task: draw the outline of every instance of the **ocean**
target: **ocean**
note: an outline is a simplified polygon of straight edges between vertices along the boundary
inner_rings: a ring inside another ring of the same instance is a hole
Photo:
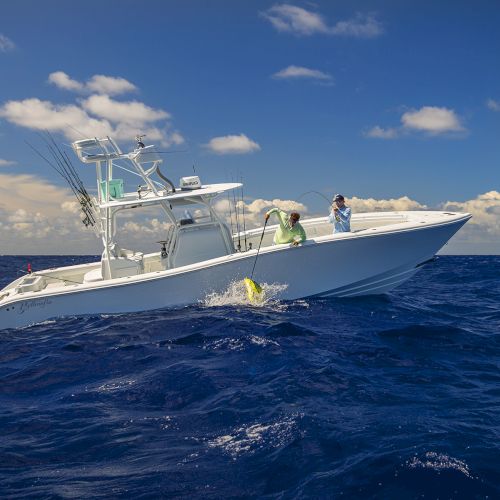
[[[0,498],[267,498],[500,499],[500,257],[470,256],[442,256],[422,268],[412,279],[387,295],[352,299],[311,299],[283,302],[273,297],[261,307],[248,307],[236,287],[190,307],[132,314],[66,318],[16,330],[0,330]],[[0,286],[6,286],[29,261],[34,270],[94,260],[89,257],[0,257]]]

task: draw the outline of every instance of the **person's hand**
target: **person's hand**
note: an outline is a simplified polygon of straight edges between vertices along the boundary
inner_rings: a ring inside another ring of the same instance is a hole
[[[338,210],[338,207],[335,206],[334,208],[334,212],[338,212],[339,208]]]
[[[299,242],[297,241],[293,241],[292,244],[294,246],[298,246]]]
[[[265,221],[269,221],[268,220],[270,216],[267,212],[265,215]]]

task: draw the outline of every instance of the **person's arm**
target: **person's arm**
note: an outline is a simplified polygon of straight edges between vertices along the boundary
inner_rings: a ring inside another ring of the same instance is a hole
[[[306,234],[304,229],[301,225],[300,227],[300,236],[301,240],[300,241],[301,243],[305,241],[306,239]]]
[[[349,222],[351,217],[351,209],[348,207],[346,207],[344,211],[339,210],[337,211],[337,215],[343,223],[348,222]]]
[[[278,209],[277,208],[277,213],[280,226],[281,226],[282,230],[287,230],[288,228],[287,224],[288,220],[288,214],[282,210]]]
[[[339,222],[340,220],[338,216],[339,212],[339,209],[335,206],[332,205],[328,220],[331,223]]]
[[[279,218],[279,214],[280,210],[277,208],[273,208],[266,212],[265,217],[266,222],[270,217],[273,214],[278,214],[278,218]]]
[[[287,217],[288,219],[287,213],[283,211],[278,208],[273,208],[267,212],[264,219],[268,220],[271,214],[276,214],[277,216],[280,227],[284,230],[286,229]]]

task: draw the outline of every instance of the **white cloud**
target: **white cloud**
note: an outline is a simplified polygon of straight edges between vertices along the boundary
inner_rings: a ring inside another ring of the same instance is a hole
[[[371,15],[365,16],[358,13],[354,18],[346,21],[339,21],[330,29],[330,33],[334,35],[345,36],[350,36],[360,38],[373,38],[383,34],[383,28],[379,21]]]
[[[93,233],[85,229],[79,218],[72,214],[68,216],[63,207],[74,202],[74,198],[67,188],[57,186],[40,177],[26,174],[0,174],[0,232],[10,237],[0,239],[0,253],[6,254],[65,253],[95,253],[99,251],[98,242]],[[67,234],[71,234],[71,239],[67,238]]]
[[[103,75],[95,75],[86,83],[87,88],[92,91],[103,94],[114,95],[130,92],[137,90],[136,86],[125,79],[120,77],[111,77]]]
[[[230,154],[245,154],[260,150],[261,148],[258,144],[250,139],[244,134],[238,135],[229,135],[212,138],[206,146],[211,151],[219,155]]]
[[[459,117],[454,110],[443,107],[424,106],[418,110],[413,109],[406,112],[401,116],[401,127],[397,128],[390,127],[384,128],[377,125],[365,132],[364,136],[370,138],[389,139],[393,139],[409,132],[424,132],[434,136],[442,134],[451,133],[466,132]]]
[[[0,208],[4,210],[10,210],[14,211],[21,209],[31,213],[42,213],[46,216],[50,217],[59,215],[61,211],[61,205],[66,202],[73,202],[74,199],[69,189],[59,187],[38,176],[27,174],[14,174],[0,173]]]
[[[182,144],[185,140],[178,131],[172,129],[171,123],[165,120],[170,120],[171,116],[167,111],[153,108],[139,101],[128,101],[120,102],[106,95],[94,94],[73,104],[56,104],[49,101],[43,101],[37,98],[30,98],[18,101],[9,101],[0,106],[0,116],[17,125],[35,130],[45,130],[61,133],[70,140],[75,140],[87,137],[100,137],[108,135],[119,141],[130,141],[138,134],[145,134],[148,140],[153,141],[165,147],[169,147],[173,144]],[[76,90],[83,88],[79,82],[72,80],[64,72],[56,72],[49,75],[49,80],[61,88]],[[125,88],[124,79],[103,77],[98,82],[111,86],[110,82],[118,82],[116,88]]]
[[[72,79],[65,73],[61,71],[57,71],[50,74],[48,79],[49,83],[53,84],[60,88],[67,90],[81,91],[85,89],[84,84]]]
[[[13,41],[11,40],[6,36],[0,33],[0,52],[7,52],[14,49],[15,45]]]
[[[487,107],[492,110],[495,111],[500,112],[500,101],[496,101],[492,99],[489,99],[487,102]]]
[[[157,218],[149,218],[145,220],[139,222],[132,221],[128,221],[123,225],[123,229],[124,233],[128,234],[134,237],[138,237],[145,234],[152,235],[165,234],[169,228],[171,224],[166,221],[161,221]]]
[[[296,6],[285,4],[273,6],[262,14],[278,31],[289,32],[300,35],[311,35],[317,33],[328,33],[328,28],[321,15]]]
[[[93,95],[82,102],[82,107],[90,113],[100,118],[108,120],[111,122],[136,123],[140,129],[140,125],[147,123],[170,118],[170,114],[164,110],[154,109],[138,101],[120,102],[112,99],[106,95]]]
[[[137,87],[127,80],[121,77],[114,77],[103,75],[94,75],[85,83],[80,82],[71,78],[64,71],[58,71],[50,74],[48,80],[51,83],[62,89],[83,92],[95,93],[109,95],[116,95],[136,91]]]
[[[401,122],[405,128],[423,131],[433,134],[437,134],[449,132],[457,132],[465,130],[460,122],[460,120],[454,111],[450,109],[442,107],[425,106],[420,109],[408,111],[402,115]]]
[[[5,166],[11,166],[17,164],[17,162],[9,160],[1,159],[0,157],[0,167]]]
[[[340,21],[331,26],[327,24],[323,16],[318,13],[307,10],[303,8],[288,4],[282,4],[273,6],[261,14],[264,18],[271,22],[275,29],[281,32],[286,32],[301,36],[307,36],[316,34],[320,34],[364,38],[376,37],[383,33],[383,29],[380,23],[371,15],[365,16],[359,13],[352,19],[345,21]]]
[[[379,126],[376,126],[364,133],[365,137],[385,139],[393,139],[398,137],[398,130],[394,128],[387,128],[385,129]]]
[[[333,78],[330,74],[317,70],[299,66],[291,65],[286,68],[281,70],[273,75],[273,78],[280,79],[314,79],[328,82],[332,82]]]
[[[427,206],[409,198],[410,197],[405,196],[395,199],[394,198],[388,199],[360,198],[353,196],[352,198],[346,199],[346,203],[352,208],[353,212],[358,213],[366,212],[387,211],[426,210]]]
[[[241,200],[237,201],[236,205],[238,208],[242,223],[243,209],[245,213],[245,225],[247,229],[262,226],[264,219],[264,214],[271,208],[276,207],[287,212],[297,211],[303,215],[308,211],[307,207],[302,203],[291,200],[287,200],[275,199],[271,200],[261,199],[255,199],[249,203]],[[221,199],[214,204],[215,210],[224,215],[227,221],[230,222],[230,211],[232,214],[233,224],[235,221],[235,213],[234,204],[226,199]]]
[[[47,130],[53,132],[61,132],[71,140],[81,139],[82,137],[88,137],[112,135],[113,130],[109,122],[105,120],[101,120],[91,117],[82,109],[75,105],[56,105],[49,101],[45,101],[35,98],[30,98],[20,101],[7,101],[0,109],[0,116],[17,125],[36,130]]]
[[[476,229],[481,229],[481,231],[496,237],[500,243],[500,192],[493,190],[480,195],[473,199],[462,202],[452,201],[447,201],[441,205],[443,210],[453,211],[468,212],[472,214],[473,218],[468,222],[467,226],[472,227],[476,226]]]

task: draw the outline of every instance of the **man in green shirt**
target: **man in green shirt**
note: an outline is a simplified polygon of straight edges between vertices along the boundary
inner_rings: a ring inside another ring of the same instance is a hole
[[[292,212],[289,217],[287,213],[277,208],[273,208],[266,213],[265,218],[266,222],[268,220],[271,214],[277,214],[279,225],[274,236],[274,244],[282,244],[291,243],[295,246],[306,240],[306,235],[304,230],[300,223],[298,222],[300,218],[300,214],[296,212]]]

